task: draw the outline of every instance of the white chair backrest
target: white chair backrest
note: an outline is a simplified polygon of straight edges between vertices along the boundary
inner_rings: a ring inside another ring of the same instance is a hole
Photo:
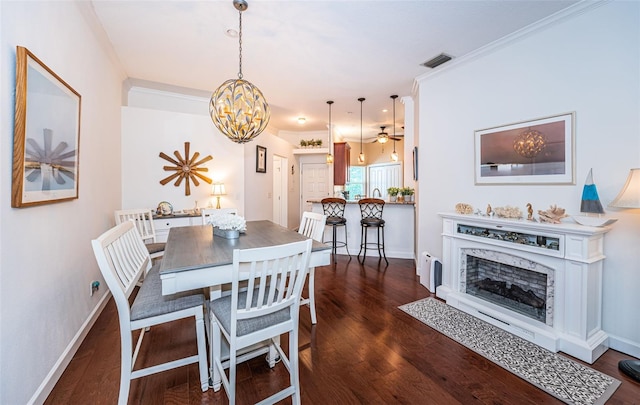
[[[227,214],[238,215],[238,208],[229,208],[211,209],[207,209],[202,209],[201,212],[202,221],[202,225],[206,225],[209,223],[210,217],[216,215]]]
[[[153,219],[153,213],[151,209],[129,209],[127,210],[119,210],[115,211],[115,221],[116,225],[133,220],[141,237],[145,243],[156,243],[156,237]]]
[[[326,222],[326,215],[311,212],[303,211],[302,217],[298,231],[298,233],[320,242],[322,241],[322,239]]]
[[[120,320],[128,322],[130,314],[128,298],[135,287],[142,274],[151,268],[151,261],[148,251],[132,221],[125,221],[104,233],[96,239],[92,240],[93,251],[102,274],[113,296],[117,306]]]
[[[288,307],[291,308],[291,319],[297,319],[298,315],[300,297],[308,270],[312,244],[312,239],[303,241],[263,248],[246,249],[242,250],[236,248],[233,252],[233,268],[231,312],[231,337],[236,335],[236,321],[270,314]],[[247,292],[255,291],[255,294],[247,293],[244,308],[238,310],[238,302],[240,290],[240,280],[247,280]]]

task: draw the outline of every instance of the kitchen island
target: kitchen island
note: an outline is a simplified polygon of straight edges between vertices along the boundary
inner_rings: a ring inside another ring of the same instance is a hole
[[[415,231],[415,208],[414,203],[385,202],[383,217],[385,221],[385,251],[387,258],[394,258],[415,259],[414,235]],[[361,217],[358,200],[347,201],[345,209],[345,217],[347,221],[347,241],[349,252],[353,256],[357,256],[360,249],[361,233],[360,221]],[[312,212],[323,213],[322,205],[319,200],[308,200],[312,205]],[[332,239],[332,228],[328,225],[325,230],[324,241]],[[377,249],[368,247],[366,256],[378,257]],[[344,240],[344,231],[338,227],[337,236],[338,241]],[[337,254],[347,254],[346,248],[342,247],[337,249]],[[369,242],[375,239],[374,231],[370,231]]]

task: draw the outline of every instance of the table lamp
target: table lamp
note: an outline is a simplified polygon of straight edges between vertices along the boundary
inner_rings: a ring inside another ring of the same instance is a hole
[[[609,205],[609,207],[626,208],[640,208],[640,168],[635,168],[630,170],[628,177],[624,186],[618,195]],[[636,381],[640,382],[640,360],[621,360],[618,365],[621,371]]]
[[[216,209],[220,209],[221,208],[220,203],[220,198],[222,195],[226,195],[226,192],[224,183],[214,183],[212,187],[212,191],[211,195],[215,196],[217,198]]]

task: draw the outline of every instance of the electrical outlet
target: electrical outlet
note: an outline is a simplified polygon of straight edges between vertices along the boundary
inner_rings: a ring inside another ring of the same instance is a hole
[[[98,281],[93,281],[90,285],[90,296],[93,296],[94,293],[99,290],[100,282]]]

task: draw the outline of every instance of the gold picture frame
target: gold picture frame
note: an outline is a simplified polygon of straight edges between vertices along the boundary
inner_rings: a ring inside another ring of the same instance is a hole
[[[16,92],[12,182],[12,207],[19,208],[78,199],[79,152],[81,95],[70,86],[26,48],[19,46],[16,49]]]

